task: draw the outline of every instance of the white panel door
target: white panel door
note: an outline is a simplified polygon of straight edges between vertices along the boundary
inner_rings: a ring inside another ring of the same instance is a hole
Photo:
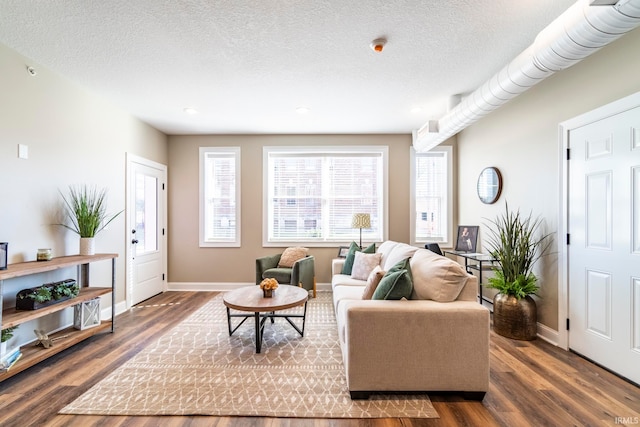
[[[569,164],[569,223],[570,243],[568,247],[569,259],[569,348],[635,382],[640,383],[640,106],[622,113],[602,119],[570,131],[569,142],[571,157]]]
[[[166,171],[163,165],[157,165],[143,159],[134,158],[129,160],[128,189],[128,214],[129,248],[128,252],[129,264],[129,289],[131,296],[129,305],[134,305],[164,291],[165,277],[165,232],[164,228],[165,214],[165,200],[164,187]]]

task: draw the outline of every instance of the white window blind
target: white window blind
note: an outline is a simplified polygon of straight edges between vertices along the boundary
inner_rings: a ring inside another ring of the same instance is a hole
[[[240,147],[200,147],[200,153],[201,161],[200,165],[201,189],[200,230],[200,246],[228,246],[235,247],[240,246],[240,207],[239,203],[240,179]]]
[[[353,213],[370,213],[372,228],[363,230],[363,241],[382,241],[385,234],[385,200],[387,147],[316,147],[300,148],[264,147],[265,168],[265,234],[264,245],[291,243],[319,244],[351,241],[358,238],[360,230],[351,228]]]
[[[414,245],[434,242],[446,245],[450,243],[450,234],[452,209],[451,178],[452,170],[451,147],[445,146],[437,148],[425,153],[415,153],[412,147],[412,233]]]

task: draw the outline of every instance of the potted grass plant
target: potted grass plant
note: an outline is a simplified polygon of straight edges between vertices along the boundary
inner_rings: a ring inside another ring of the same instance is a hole
[[[505,212],[490,222],[487,247],[491,255],[496,261],[495,275],[488,280],[488,286],[499,290],[493,300],[493,326],[496,333],[509,338],[524,340],[534,340],[537,335],[537,309],[535,301],[531,296],[539,290],[537,278],[532,270],[534,265],[547,251],[552,242],[550,234],[540,234],[541,218],[532,218],[531,214],[524,216],[519,211],[510,211],[508,206],[505,202]]]
[[[80,236],[80,255],[94,255],[94,239],[97,234],[111,223],[122,211],[116,213],[112,215],[107,215],[106,206],[107,189],[104,188],[98,191],[96,187],[92,187],[85,185],[80,186],[70,186],[68,197],[61,193],[65,206],[67,223],[58,224],[76,233]]]

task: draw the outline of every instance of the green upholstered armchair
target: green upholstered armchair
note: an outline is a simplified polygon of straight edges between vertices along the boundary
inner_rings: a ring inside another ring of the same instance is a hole
[[[273,278],[277,280],[279,284],[287,284],[301,287],[309,291],[313,291],[313,297],[316,298],[316,287],[314,261],[314,257],[309,255],[295,262],[292,268],[278,267],[279,262],[282,254],[275,254],[277,255],[268,256],[256,259],[256,282],[257,286],[264,278]]]

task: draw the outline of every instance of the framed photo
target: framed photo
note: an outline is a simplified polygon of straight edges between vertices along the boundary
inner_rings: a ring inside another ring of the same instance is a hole
[[[338,252],[338,257],[341,258],[346,258],[347,254],[348,254],[349,248],[348,246],[340,246]]]
[[[479,226],[474,226],[460,225],[458,227],[455,251],[475,253],[476,251]]]

